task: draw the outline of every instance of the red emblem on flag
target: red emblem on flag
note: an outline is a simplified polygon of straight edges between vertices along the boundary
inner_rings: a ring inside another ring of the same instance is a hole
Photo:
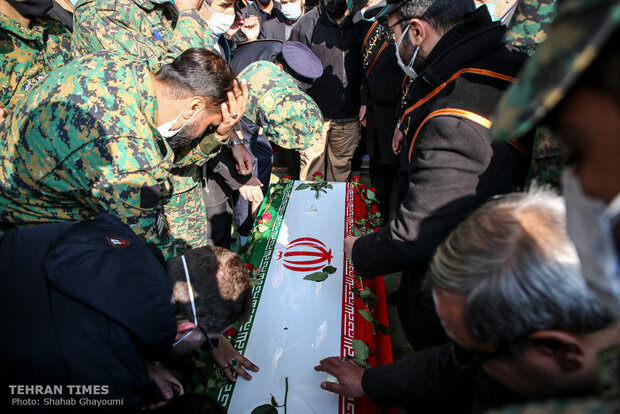
[[[331,249],[328,250],[324,243],[315,238],[308,237],[304,237],[292,241],[288,244],[284,253],[280,251],[276,260],[283,259],[283,264],[285,268],[293,271],[306,272],[318,270],[330,264],[333,257],[331,253]]]

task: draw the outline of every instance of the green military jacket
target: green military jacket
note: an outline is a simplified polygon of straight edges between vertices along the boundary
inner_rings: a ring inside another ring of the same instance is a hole
[[[263,128],[265,134],[271,141],[284,148],[299,150],[308,148],[322,133],[323,123],[323,117],[317,104],[305,93],[298,88],[290,76],[276,65],[267,61],[257,61],[247,66],[238,76],[239,80],[246,79],[249,90],[249,95],[245,117]]]
[[[77,56],[100,50],[120,52],[140,61],[153,72],[158,71],[162,64],[170,63],[185,50],[193,47],[214,50],[214,37],[206,22],[197,10],[186,10],[178,13],[171,2],[156,2],[148,0],[80,0],[76,6],[74,17],[73,51]],[[205,137],[187,153],[176,156],[174,170],[169,178],[172,193],[164,205],[165,220],[171,235],[175,238],[179,254],[191,247],[199,247],[207,244],[207,229],[206,212],[199,183],[200,174],[195,164],[203,163],[219,151],[221,144],[212,134]]]
[[[28,28],[0,13],[0,100],[6,107],[11,108],[40,80],[53,70],[63,65],[71,60],[71,35],[61,23],[50,16],[32,19],[31,27]]]
[[[192,47],[213,49],[214,37],[206,22],[197,10],[184,10],[178,14],[172,3],[156,3],[149,0],[80,0],[75,7],[74,16],[73,52],[76,57],[91,52],[101,50],[119,51],[145,61],[151,71],[156,71],[164,63],[170,63],[185,50]]]
[[[0,224],[19,227],[49,222],[88,219],[102,211],[110,213],[129,225],[136,234],[147,242],[155,243],[168,258],[175,254],[175,245],[167,230],[162,213],[162,205],[169,190],[168,180],[174,161],[173,151],[156,130],[157,102],[148,67],[118,54],[101,51],[79,58],[53,72],[18,103],[0,126]]]

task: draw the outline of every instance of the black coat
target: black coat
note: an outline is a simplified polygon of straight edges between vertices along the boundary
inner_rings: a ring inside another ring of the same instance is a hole
[[[315,80],[313,86],[307,91],[308,95],[314,99],[326,119],[344,119],[358,116],[360,105],[360,92],[362,81],[362,73],[361,54],[364,31],[363,22],[354,23],[351,15],[347,16],[340,24],[333,22],[324,11],[322,3],[319,7],[315,8],[302,16],[293,27],[289,40],[298,41],[308,46],[319,59],[323,65],[324,71],[321,77]]]
[[[7,231],[0,241],[0,281],[0,312],[2,316],[0,340],[0,368],[4,391],[7,384],[63,385],[67,394],[67,384],[93,384],[110,386],[108,397],[124,399],[124,407],[138,405],[147,384],[147,374],[144,360],[160,358],[169,350],[176,333],[175,307],[171,301],[172,291],[162,260],[125,225],[103,212],[91,221],[53,223]]]
[[[376,22],[368,28],[363,48],[363,68],[364,74],[361,97],[362,105],[367,105],[367,122],[366,149],[368,154],[378,160],[382,164],[399,165],[399,157],[392,152],[392,140],[397,120],[397,112],[402,92],[402,85],[405,75],[397,63],[395,55],[395,46],[389,44],[383,39],[381,26]]]
[[[469,119],[457,116],[438,116],[423,122],[433,112],[442,108],[457,108],[474,112],[490,119],[503,92],[512,83],[499,79],[476,75],[462,75],[425,101],[421,101],[462,69],[471,67],[514,77],[525,60],[526,55],[508,50],[502,42],[504,30],[498,23],[492,23],[485,8],[480,8],[471,18],[454,27],[443,36],[428,56],[425,67],[410,87],[411,102],[421,102],[415,110],[411,111],[403,121],[409,145],[414,147],[411,152],[409,172],[409,190],[398,211],[395,219],[375,233],[361,237],[353,246],[352,259],[356,273],[368,277],[405,270],[401,283],[399,313],[404,321],[404,329],[414,349],[433,344],[425,341],[433,335],[416,335],[413,320],[419,300],[417,291],[436,248],[459,223],[491,196],[513,191],[523,184],[529,161],[529,154],[524,155],[506,143],[491,143],[487,128]],[[428,315],[425,321],[435,318],[431,300]],[[441,336],[443,332],[436,320],[431,324]],[[531,148],[531,141],[522,146]]]
[[[282,36],[283,34],[284,28],[274,28],[277,26],[284,26],[288,21],[281,11],[279,2],[273,1],[273,7],[271,13],[264,12],[256,2],[244,8],[241,12],[242,18],[244,19],[251,16],[258,16],[260,23],[260,30],[259,39],[266,38],[272,38],[264,36],[264,28],[266,23],[269,22],[270,31],[278,30],[282,30]],[[237,43],[242,43],[248,41],[248,40],[244,33],[239,29],[232,39]],[[284,38],[278,37],[273,37],[278,39],[285,40]]]
[[[368,397],[380,407],[404,406],[412,412],[423,414],[431,413],[470,414],[474,405],[476,412],[485,412],[490,409],[523,402],[525,397],[513,392],[496,382],[483,371],[480,366],[465,362],[457,363],[452,343],[448,343],[420,351],[387,365],[372,367],[366,370],[362,378],[362,386]]]

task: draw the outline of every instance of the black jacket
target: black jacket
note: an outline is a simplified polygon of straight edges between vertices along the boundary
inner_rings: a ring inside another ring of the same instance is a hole
[[[171,288],[163,263],[147,245],[140,241],[130,229],[112,216],[102,213],[91,221],[54,223],[12,230],[4,234],[0,242],[0,278],[3,287],[0,291],[0,311],[3,316],[0,328],[0,369],[4,391],[7,384],[63,385],[64,397],[68,396],[66,384],[92,384],[109,386],[109,398],[124,398],[123,407],[138,405],[147,384],[146,359],[157,359],[169,350],[176,333],[176,320]]]
[[[406,292],[399,305],[399,312],[404,318],[414,313],[405,306],[412,303],[411,291],[417,290],[435,249],[458,224],[491,196],[513,191],[523,184],[529,159],[526,148],[531,148],[531,140],[518,146],[522,153],[508,143],[491,143],[487,128],[465,117],[449,115],[427,118],[436,111],[451,108],[473,112],[487,119],[491,118],[501,94],[512,84],[507,80],[477,74],[463,74],[446,83],[463,68],[474,68],[482,74],[499,72],[502,76],[514,77],[525,60],[526,55],[508,50],[502,43],[504,29],[497,23],[492,23],[486,8],[479,8],[469,19],[454,27],[443,36],[428,56],[425,67],[410,88],[411,101],[419,105],[408,113],[403,122],[411,152],[409,172],[409,190],[398,211],[395,219],[375,233],[361,237],[354,245],[352,255],[354,267],[358,274],[368,277],[405,270],[401,284],[401,293]],[[412,328],[406,320],[404,328],[412,343]]]
[[[242,9],[241,14],[242,18],[244,19],[251,16],[258,16],[260,23],[260,31],[259,38],[268,38],[263,35],[263,29],[266,23],[269,21],[273,31],[273,25],[282,26],[286,24],[287,20],[281,11],[279,2],[271,0],[273,1],[273,7],[271,13],[264,12],[256,2]],[[248,40],[244,33],[239,29],[232,39],[237,43],[242,43],[248,41]]]
[[[473,405],[476,413],[514,403],[524,402],[525,397],[513,392],[496,382],[483,371],[480,366],[469,363],[461,364],[455,359],[453,344],[447,343],[442,345],[426,349],[387,365],[372,367],[366,370],[362,378],[362,387],[369,398],[380,407],[388,407],[403,406],[414,412],[421,414],[432,413],[471,414]]]
[[[294,26],[289,40],[298,41],[309,47],[323,64],[324,71],[321,77],[314,81],[313,85],[307,92],[314,100],[321,110],[325,118],[330,119],[352,118],[358,115],[360,106],[360,92],[362,81],[362,73],[361,54],[364,31],[363,22],[353,23],[352,14],[348,16],[339,24],[331,20],[324,11],[322,2],[321,5],[302,16]]]
[[[383,39],[381,26],[376,22],[369,26],[365,36],[362,55],[363,61],[363,80],[361,98],[361,104],[367,106],[366,148],[369,155],[379,160],[381,164],[399,165],[399,157],[392,152],[392,140],[397,120],[397,112],[402,92],[402,85],[405,75],[397,63],[395,55],[395,46],[389,44]]]

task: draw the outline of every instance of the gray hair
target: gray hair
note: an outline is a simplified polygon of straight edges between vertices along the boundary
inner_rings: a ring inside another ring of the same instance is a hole
[[[588,289],[581,273],[577,253],[566,232],[564,200],[549,190],[538,188],[525,193],[515,193],[495,199],[485,204],[454,230],[437,250],[432,260],[425,283],[430,288],[458,292],[466,294],[465,320],[472,333],[481,341],[492,344],[508,353],[518,352],[530,333],[541,330],[556,329],[579,333],[595,332],[611,324],[612,317]]]
[[[400,19],[410,19],[416,17],[420,17],[427,21],[438,34],[442,35],[459,23],[467,19],[475,10],[475,5],[473,0],[413,0],[405,3],[399,8],[396,11]],[[409,22],[404,21],[400,24],[403,30]]]

